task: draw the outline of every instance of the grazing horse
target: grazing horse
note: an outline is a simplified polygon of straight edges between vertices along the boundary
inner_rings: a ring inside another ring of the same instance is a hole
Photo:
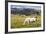
[[[37,20],[35,19],[37,18],[32,17],[32,18],[29,17],[25,19],[23,24],[24,26],[27,22],[29,24],[30,23]]]

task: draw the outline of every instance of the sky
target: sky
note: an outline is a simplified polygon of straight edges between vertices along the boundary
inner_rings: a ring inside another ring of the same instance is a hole
[[[26,8],[35,9],[40,10],[41,8],[41,6],[33,6],[21,5],[11,5],[11,8],[20,8],[18,9]]]

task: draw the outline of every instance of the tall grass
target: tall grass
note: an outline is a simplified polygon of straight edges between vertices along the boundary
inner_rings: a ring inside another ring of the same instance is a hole
[[[41,16],[38,15],[36,16],[37,17],[36,19],[37,19],[35,22],[32,22],[33,23],[27,24],[27,23],[25,25],[23,25],[25,18],[29,17],[29,16],[19,16],[19,15],[11,15],[11,28],[36,28],[36,27],[40,27],[41,26]],[[30,17],[31,17],[31,16]]]

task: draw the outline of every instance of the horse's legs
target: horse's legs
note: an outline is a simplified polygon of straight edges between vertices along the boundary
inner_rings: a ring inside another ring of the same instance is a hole
[[[29,19],[27,23],[29,24]]]

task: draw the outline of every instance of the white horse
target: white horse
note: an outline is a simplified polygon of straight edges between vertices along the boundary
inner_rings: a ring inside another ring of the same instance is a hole
[[[30,23],[37,20],[35,19],[37,18],[32,17],[32,18],[29,17],[25,19],[23,24],[24,26],[27,22],[29,24]]]

